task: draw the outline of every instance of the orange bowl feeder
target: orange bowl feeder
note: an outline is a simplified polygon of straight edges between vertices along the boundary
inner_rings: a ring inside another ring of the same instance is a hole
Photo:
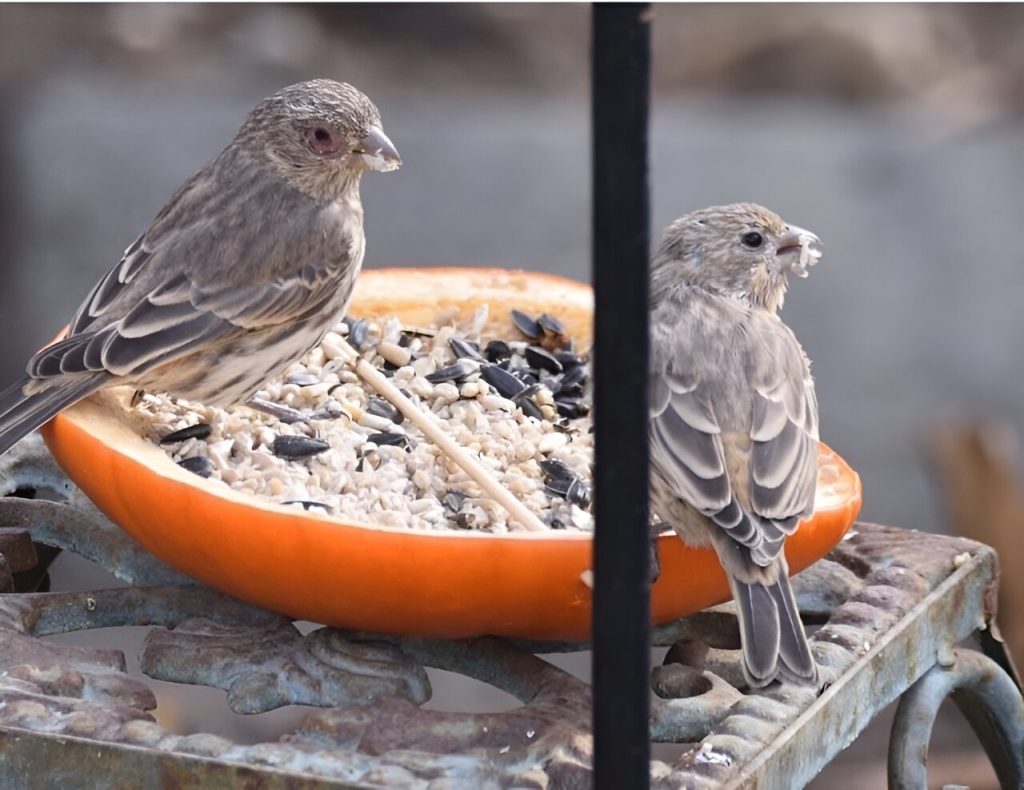
[[[591,566],[591,534],[578,532],[486,534],[460,530],[429,532],[351,522],[338,517],[270,503],[183,470],[134,428],[127,387],[99,392],[53,419],[42,432],[56,461],[105,514],[159,558],[196,579],[239,598],[296,618],[352,629],[441,637],[465,637],[488,634],[544,639],[585,639],[589,637],[592,596],[582,577]],[[590,345],[592,299],[590,286],[545,274],[474,269],[368,270],[361,275],[349,313],[361,317],[397,315],[410,325],[426,326],[467,319],[482,302],[490,306],[487,334],[514,337],[508,308],[556,314],[582,350]],[[687,547],[672,533],[658,538],[661,573],[651,595],[652,621],[663,623],[729,599],[728,583],[712,549]],[[790,571],[797,572],[830,551],[853,522],[861,506],[860,478],[837,454],[821,444],[815,513],[785,544]]]

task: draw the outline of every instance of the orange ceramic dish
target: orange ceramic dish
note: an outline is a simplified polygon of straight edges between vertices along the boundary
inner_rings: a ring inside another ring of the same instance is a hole
[[[549,639],[585,639],[589,635],[592,596],[581,576],[591,565],[591,535],[568,531],[495,535],[462,531],[425,532],[346,522],[342,518],[271,504],[180,469],[161,449],[137,435],[127,402],[131,392],[119,387],[99,393],[58,416],[42,430],[50,450],[69,476],[114,521],[165,562],[203,582],[242,599],[297,618],[348,628],[428,636],[461,637],[490,634]],[[409,270],[373,270],[362,273],[350,313],[359,316],[396,314],[417,327],[468,316],[482,303],[490,304],[490,330],[514,338],[507,316],[510,306],[535,314],[547,311],[559,316],[581,348],[589,345],[591,297],[589,286],[544,274],[464,269]],[[729,599],[725,575],[711,548],[690,548],[669,533],[659,539],[662,573],[652,592],[652,619],[659,624]],[[816,512],[785,545],[791,571],[799,571],[829,551],[851,525],[861,505],[860,479],[837,455],[822,444]]]

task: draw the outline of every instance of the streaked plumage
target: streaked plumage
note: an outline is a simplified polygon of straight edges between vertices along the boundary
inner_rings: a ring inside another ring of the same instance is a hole
[[[382,131],[379,113],[369,99],[351,86],[327,80],[316,80],[284,88],[255,107],[229,146],[178,190],[144,233],[126,251],[118,264],[97,284],[73,317],[66,338],[34,355],[23,378],[0,393],[0,453],[55,414],[100,387],[126,384],[220,406],[246,399],[269,377],[306,353],[343,314],[364,255],[363,215],[358,181],[365,170],[392,170],[400,165],[399,155]]]
[[[784,223],[776,214],[754,204],[736,204],[693,212],[669,226],[651,269],[651,418],[652,504],[656,513],[692,545],[710,544],[715,548],[729,577],[740,619],[745,673],[751,686],[764,686],[778,675],[811,681],[817,676],[789,584],[782,546],[801,518],[812,514],[817,473],[818,412],[808,361],[792,332],[775,314],[785,294],[787,274],[804,275],[817,256],[817,237]]]

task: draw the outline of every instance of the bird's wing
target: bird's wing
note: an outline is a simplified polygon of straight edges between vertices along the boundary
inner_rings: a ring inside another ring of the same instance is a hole
[[[751,341],[732,359],[745,370],[733,379],[735,386],[749,383],[750,393],[733,393],[737,403],[752,402],[750,429],[749,492],[735,492],[728,472],[722,429],[714,407],[716,398],[730,397],[719,378],[724,373],[678,349],[666,366],[653,371],[650,382],[651,404],[651,458],[676,495],[710,518],[734,540],[748,549],[754,562],[765,567],[774,561],[786,536],[794,530],[800,517],[809,515],[813,507],[817,452],[817,407],[805,357],[787,329],[784,335],[768,337],[773,357]],[[699,323],[677,327],[675,334],[690,346]],[[757,334],[745,331],[728,339],[721,337],[707,338],[709,347]]]
[[[727,471],[721,431],[710,402],[694,372],[669,369],[653,373],[650,379],[650,449],[652,460],[676,495],[710,518],[738,542],[747,545],[758,541],[752,523],[744,515],[734,495]]]
[[[235,222],[214,223],[210,213],[191,208],[186,214],[173,209],[188,184],[156,220],[150,230],[129,247],[121,261],[97,285],[71,321],[69,337],[39,352],[29,363],[28,374],[34,378],[104,371],[116,376],[134,376],[186,354],[197,345],[223,343],[256,328],[302,322],[346,301],[340,291],[349,288],[362,256],[361,225],[332,212],[318,214],[307,205],[295,206],[278,194],[275,201],[251,194],[236,205]],[[192,204],[200,206],[211,202],[192,192]],[[248,216],[250,224],[237,220]]]
[[[800,518],[812,514],[817,476],[818,424],[818,407],[808,362],[794,336],[785,326],[773,318],[774,330],[758,334],[763,346],[747,355],[748,378],[754,392],[751,434],[753,442],[750,461],[750,504],[754,513],[786,534],[791,534]]]

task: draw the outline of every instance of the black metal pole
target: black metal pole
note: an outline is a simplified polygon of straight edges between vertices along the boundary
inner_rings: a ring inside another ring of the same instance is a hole
[[[649,585],[647,397],[649,206],[647,172],[650,42],[647,4],[594,4],[592,13],[593,277],[595,304],[594,392],[595,407],[595,503],[593,653],[594,714],[594,785],[597,790],[632,790],[649,787]]]

